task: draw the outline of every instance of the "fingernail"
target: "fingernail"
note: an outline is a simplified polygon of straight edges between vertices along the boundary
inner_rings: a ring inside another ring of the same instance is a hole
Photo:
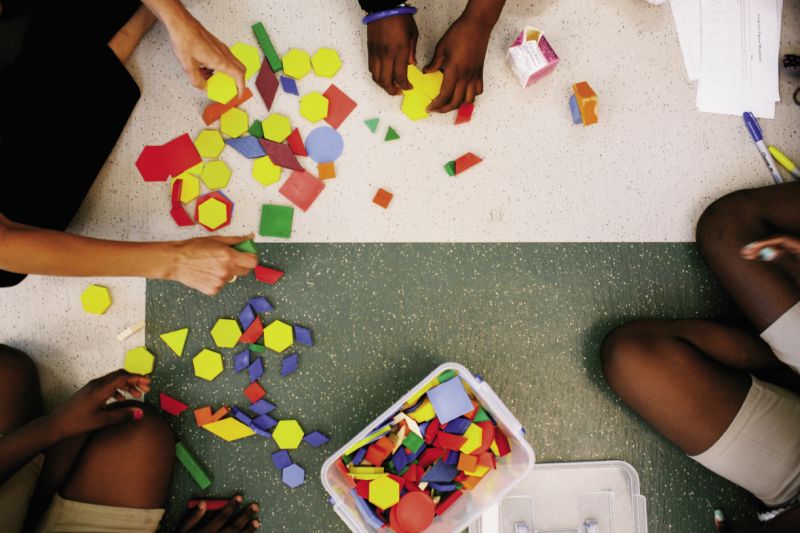
[[[751,242],[743,247],[743,249],[750,249],[756,246],[757,244],[757,242]]]
[[[134,420],[139,420],[143,418],[143,410],[142,410],[138,408],[134,408],[133,411],[133,416]]]
[[[259,510],[259,506],[256,504],[252,504],[250,508],[251,508],[252,511],[257,512]]]
[[[236,495],[234,498],[235,501],[238,502],[242,502],[243,499],[241,495]]]
[[[204,501],[200,501],[197,506],[199,510],[204,511],[206,508],[206,502]]]
[[[252,526],[255,528],[259,528],[260,526],[260,521],[256,520],[253,520],[252,522]]]
[[[759,251],[758,256],[761,261],[767,262],[772,261],[776,258],[777,254],[776,250],[771,247],[765,247]]]

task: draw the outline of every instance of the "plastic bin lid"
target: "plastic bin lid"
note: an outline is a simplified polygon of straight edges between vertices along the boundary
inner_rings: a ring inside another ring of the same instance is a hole
[[[638,474],[630,464],[622,461],[601,461],[595,462],[553,463],[537,464],[528,476],[469,527],[469,533],[647,533],[646,499],[641,495]]]

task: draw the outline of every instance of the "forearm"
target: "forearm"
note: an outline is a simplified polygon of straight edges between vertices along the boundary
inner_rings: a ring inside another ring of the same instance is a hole
[[[95,239],[76,235],[14,224],[0,224],[0,269],[16,273],[67,276],[136,276],[162,279],[166,278],[171,256],[172,243],[130,243]]]
[[[174,23],[182,18],[192,16],[179,0],[142,0],[142,2],[169,30],[174,24]]]
[[[483,25],[490,31],[494,27],[498,20],[505,4],[505,0],[469,0],[462,16],[479,22]]]
[[[18,471],[24,465],[38,454],[59,442],[62,437],[45,416],[36,419],[19,429],[0,438],[0,486],[4,483]]]

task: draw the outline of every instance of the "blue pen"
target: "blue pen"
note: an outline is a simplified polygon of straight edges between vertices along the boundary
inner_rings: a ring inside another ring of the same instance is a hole
[[[763,139],[762,131],[754,115],[750,112],[745,112],[743,115],[745,125],[757,148],[771,173],[776,184],[783,183],[783,180],[776,165],[776,163],[769,151]]]

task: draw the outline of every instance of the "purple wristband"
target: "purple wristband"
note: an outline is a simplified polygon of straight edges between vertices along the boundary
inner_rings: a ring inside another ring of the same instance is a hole
[[[417,8],[412,6],[403,6],[395,8],[368,14],[362,20],[362,24],[367,25],[378,20],[399,15],[413,15],[417,12]]]

